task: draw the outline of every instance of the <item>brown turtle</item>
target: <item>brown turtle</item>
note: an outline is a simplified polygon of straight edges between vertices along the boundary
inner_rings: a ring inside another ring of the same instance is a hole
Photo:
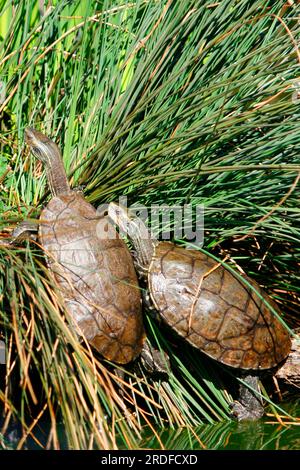
[[[134,216],[123,206],[111,203],[108,210],[108,215],[123,232],[127,233],[132,242],[135,253],[135,265],[140,276],[145,282],[148,289],[148,300],[164,321],[177,333],[192,345],[214,359],[228,366],[248,372],[246,381],[252,389],[258,390],[258,371],[271,369],[279,365],[289,355],[291,344],[290,337],[286,329],[271,311],[264,301],[266,301],[278,312],[277,306],[260,287],[256,282],[245,276],[246,280],[254,289],[243,282],[222,265],[199,250],[188,250],[169,242],[158,242],[150,238],[147,228],[140,219]],[[248,389],[243,387],[240,402],[233,405],[233,413],[239,419],[252,419],[262,416],[263,410],[260,399]]]
[[[130,253],[124,241],[120,238],[107,217],[100,217],[95,208],[85,200],[79,192],[71,190],[66,175],[60,151],[57,145],[42,133],[29,127],[25,132],[25,139],[31,150],[32,154],[44,164],[52,196],[51,200],[42,211],[39,222],[39,241],[47,256],[47,262],[63,295],[66,309],[70,313],[79,334],[83,334],[90,344],[107,359],[124,365],[135,359],[141,352],[145,338],[141,309],[141,298],[136,274]],[[33,225],[19,224],[13,235],[14,239],[31,229]]]

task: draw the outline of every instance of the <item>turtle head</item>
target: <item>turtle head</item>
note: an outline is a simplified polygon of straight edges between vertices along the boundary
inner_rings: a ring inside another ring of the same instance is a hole
[[[47,175],[48,183],[50,187],[52,195],[55,196],[68,193],[70,192],[70,187],[66,175],[60,150],[56,143],[49,139],[47,136],[33,128],[29,127],[25,129],[25,141],[30,148],[32,154],[45,165]]]
[[[120,231],[129,237],[133,242],[137,238],[143,238],[143,236],[149,237],[149,233],[144,223],[124,206],[120,204],[118,204],[111,202],[108,208],[108,215],[113,222],[119,227]]]
[[[143,221],[124,206],[111,202],[108,208],[108,216],[120,230],[125,235],[130,239],[133,245],[135,252],[136,263],[139,267],[147,269],[151,261],[154,249],[154,240],[152,240],[149,232]]]
[[[38,160],[42,161],[45,165],[52,166],[52,161],[62,157],[61,156],[58,146],[45,135],[38,131],[33,128],[29,127],[25,129],[25,141],[30,148],[32,153]]]

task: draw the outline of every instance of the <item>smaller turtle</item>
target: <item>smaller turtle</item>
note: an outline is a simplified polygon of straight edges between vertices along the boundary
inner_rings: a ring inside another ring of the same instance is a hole
[[[124,207],[111,202],[108,209],[108,215],[121,231],[129,236],[134,248],[135,267],[146,288],[146,301],[174,331],[192,345],[213,359],[240,371],[249,387],[241,387],[239,400],[232,405],[232,413],[239,420],[260,418],[264,412],[259,392],[258,376],[260,371],[273,369],[284,361],[290,352],[291,344],[290,337],[286,329],[265,304],[264,299],[278,312],[277,306],[260,287],[255,281],[246,278],[260,296],[222,265],[200,251],[185,249],[169,242],[159,242],[151,238],[147,228],[141,220],[133,215]]]

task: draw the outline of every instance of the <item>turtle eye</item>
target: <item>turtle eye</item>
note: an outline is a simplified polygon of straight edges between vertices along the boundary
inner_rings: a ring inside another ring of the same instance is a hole
[[[41,156],[42,152],[41,154],[41,151],[39,147],[31,147],[31,149],[32,153],[33,153],[38,156]]]
[[[34,156],[40,160],[43,160],[44,158],[43,153],[39,147],[33,146],[35,147],[31,147],[31,151]]]

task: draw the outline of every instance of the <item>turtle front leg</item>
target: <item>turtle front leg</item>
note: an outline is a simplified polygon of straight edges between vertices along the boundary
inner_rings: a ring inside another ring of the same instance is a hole
[[[26,239],[31,239],[36,240],[37,237],[38,225],[37,223],[26,221],[24,221],[19,224],[15,228],[12,233],[9,241],[5,239],[6,240],[0,240],[0,245],[5,245],[7,246],[15,244],[16,242],[20,242]]]
[[[239,389],[239,400],[234,402],[230,405],[231,411],[232,416],[239,421],[250,420],[256,420],[261,418],[264,414],[264,409],[261,398],[259,394],[260,391],[259,386],[259,380],[257,375],[247,375],[242,377],[245,383],[249,385],[251,389],[246,386],[247,385],[240,384]],[[257,393],[256,395],[255,390]]]

